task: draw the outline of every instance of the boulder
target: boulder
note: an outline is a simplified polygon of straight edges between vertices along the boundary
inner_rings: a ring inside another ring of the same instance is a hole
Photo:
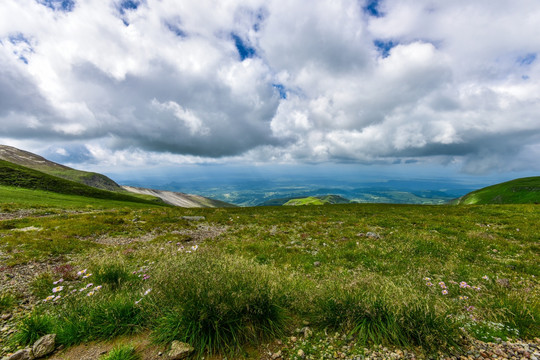
[[[32,349],[34,358],[40,358],[45,356],[51,353],[55,350],[55,344],[56,334],[49,334],[42,337],[34,343]]]
[[[16,352],[7,359],[9,360],[30,360],[34,359],[31,348],[24,348],[26,349],[22,349]]]
[[[171,344],[171,348],[169,352],[168,351],[168,356],[170,360],[178,360],[183,359],[189,356],[194,350],[194,348],[190,345],[189,344],[178,341],[173,341]]]

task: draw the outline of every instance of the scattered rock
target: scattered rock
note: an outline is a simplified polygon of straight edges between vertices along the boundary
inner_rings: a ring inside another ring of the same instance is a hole
[[[297,354],[300,358],[304,358],[305,356],[305,354],[303,350],[301,349],[299,350],[298,350]]]
[[[318,261],[316,261],[312,264],[316,267],[318,267],[322,264]]]
[[[2,314],[1,319],[4,321],[9,320],[12,316],[12,314],[8,313],[6,314]]]
[[[274,360],[278,359],[282,357],[282,353],[280,349],[279,351],[275,353],[272,355],[272,359]]]
[[[192,221],[200,221],[205,220],[205,217],[203,216],[182,216],[181,218],[185,220]]]
[[[32,349],[30,348],[25,348],[27,349],[22,349],[16,352],[7,359],[9,360],[32,360],[33,358]]]
[[[369,238],[375,239],[379,239],[382,237],[377,233],[371,232],[367,232],[365,236]]]
[[[169,359],[174,360],[178,360],[186,358],[194,351],[194,348],[190,345],[189,344],[178,341],[173,341],[171,344],[171,348],[168,354]]]
[[[32,350],[34,358],[38,358],[43,357],[53,352],[55,348],[55,344],[56,334],[49,334],[42,337],[33,344]]]

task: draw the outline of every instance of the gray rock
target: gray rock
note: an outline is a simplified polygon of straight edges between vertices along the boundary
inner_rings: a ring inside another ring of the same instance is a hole
[[[185,220],[192,221],[198,221],[205,220],[205,217],[203,216],[182,216],[181,218]]]
[[[34,358],[40,358],[45,356],[53,352],[55,348],[55,344],[56,334],[49,334],[42,337],[34,343],[32,349]]]
[[[375,239],[379,239],[382,237],[378,234],[373,232],[368,232],[366,233],[366,237],[367,237]]]
[[[25,348],[27,349],[22,349],[16,352],[7,359],[9,360],[30,360],[34,359],[31,348]]]
[[[174,360],[178,360],[183,359],[189,356],[194,350],[194,348],[190,345],[189,344],[178,341],[173,341],[171,344],[171,348],[168,354],[169,359]]]

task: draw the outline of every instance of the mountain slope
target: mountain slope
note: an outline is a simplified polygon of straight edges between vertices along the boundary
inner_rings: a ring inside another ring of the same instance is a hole
[[[48,160],[38,155],[6,145],[0,145],[0,159],[45,173],[54,176],[73,181],[103,190],[114,191],[123,191],[119,185],[111,179],[104,175],[96,173],[77,170]]]
[[[62,194],[83,196],[91,198],[113,200],[158,205],[160,204],[165,205],[161,201],[149,200],[139,198],[122,193],[108,191],[99,189],[76,182],[57,177],[29,168],[0,159],[0,185],[14,187],[52,192]]]
[[[459,198],[452,202],[454,204],[466,204],[517,204],[540,203],[540,177],[528,177],[526,178],[521,178],[487,187],[474,191]]]
[[[122,186],[123,189],[133,193],[154,196],[160,198],[166,203],[176,206],[189,208],[196,207],[212,208],[219,207],[234,207],[236,206],[222,201],[211,199],[197,195],[186,194],[177,192],[150,189],[127,186]]]
[[[323,195],[321,196],[316,196],[300,197],[288,198],[272,199],[258,205],[259,206],[288,206],[311,205],[338,204],[346,204],[351,203],[351,201],[341,196],[337,195]]]

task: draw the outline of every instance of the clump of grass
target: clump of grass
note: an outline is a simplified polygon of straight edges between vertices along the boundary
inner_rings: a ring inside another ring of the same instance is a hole
[[[221,352],[234,353],[247,343],[255,344],[264,339],[272,338],[281,334],[284,326],[284,311],[269,272],[264,268],[252,262],[215,253],[195,253],[166,264],[157,271],[155,283],[156,291],[155,302],[162,310],[161,315],[157,320],[153,335],[158,342],[169,342],[176,339],[191,344],[200,354],[204,352],[213,353]]]
[[[53,282],[55,281],[50,273],[47,272],[39,274],[30,284],[31,291],[33,295],[40,299],[46,298],[47,296],[51,294],[51,290],[54,286]]]
[[[131,273],[130,273],[125,264],[119,261],[108,262],[96,264],[93,268],[94,281],[97,283],[107,285],[113,290],[117,290],[123,285],[137,278]]]
[[[121,345],[114,348],[107,354],[101,357],[100,360],[139,360],[140,356],[137,354],[133,345]]]
[[[8,292],[0,294],[0,313],[6,311],[11,310],[9,309],[13,308],[16,303],[16,297],[12,294]]]
[[[84,341],[91,340],[109,339],[121,335],[129,335],[138,332],[142,327],[146,320],[140,307],[135,304],[135,300],[132,294],[124,292],[123,293],[96,295],[73,300],[65,304],[55,321],[55,330],[58,335],[58,342],[70,346]]]
[[[312,314],[313,321],[319,326],[349,333],[357,339],[358,343],[363,345],[378,344],[401,346],[420,346],[428,352],[459,345],[461,334],[458,324],[447,318],[446,314],[435,311],[434,307],[423,303],[401,304],[393,302],[380,294],[376,295],[359,288],[351,288],[340,286],[326,288],[315,300],[316,304]]]
[[[53,319],[50,315],[44,314],[39,313],[41,312],[34,311],[27,316],[22,319],[18,324],[16,333],[14,337],[15,342],[21,345],[25,346],[33,343],[43,336],[47,334],[51,333],[54,324]]]

